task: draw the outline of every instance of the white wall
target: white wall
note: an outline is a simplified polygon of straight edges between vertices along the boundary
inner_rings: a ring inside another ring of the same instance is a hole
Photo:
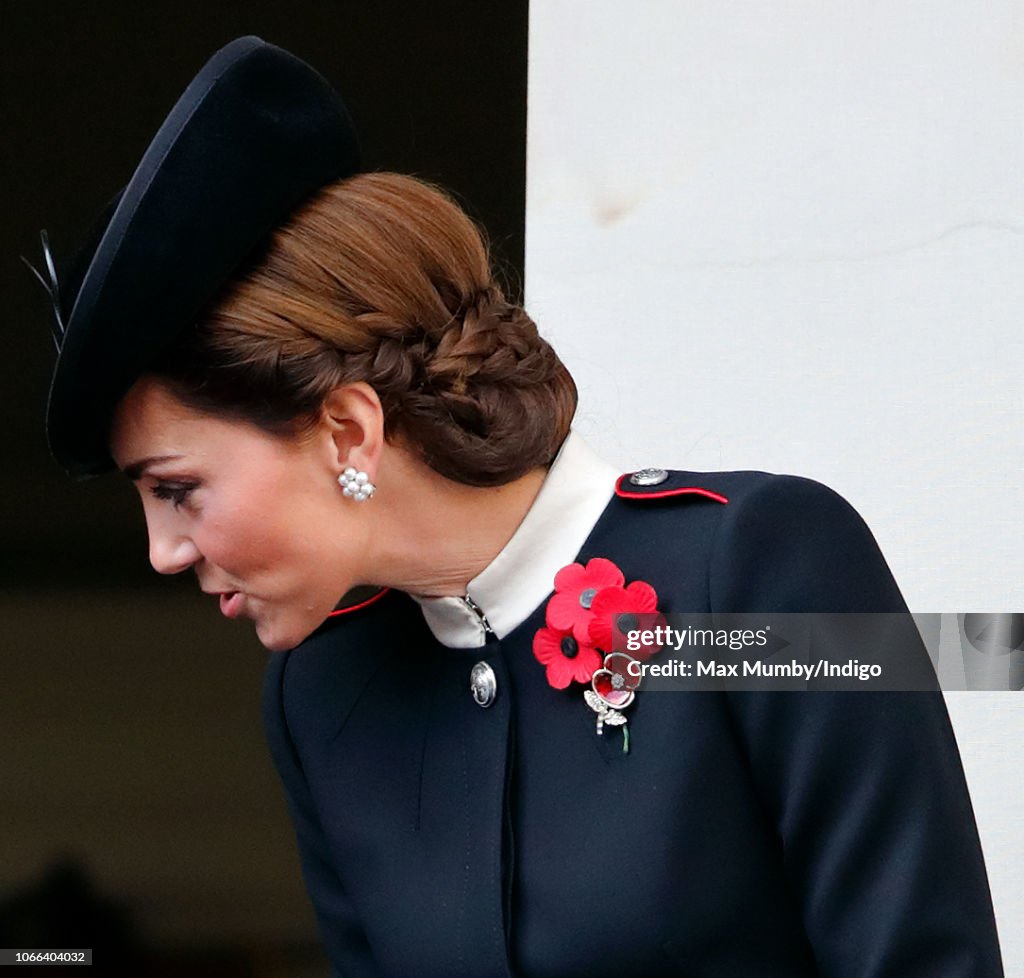
[[[574,372],[582,391],[578,427],[601,452],[625,469],[647,464],[696,469],[752,468],[808,475],[835,487],[864,514],[915,612],[1023,610],[1024,396],[1019,378],[1024,346],[1024,7],[1007,2],[837,2],[833,0],[716,3],[705,0],[543,0],[530,9],[526,306]],[[1024,734],[1021,694],[948,694],[985,847],[1009,976],[1024,973],[1024,803],[1014,750]]]

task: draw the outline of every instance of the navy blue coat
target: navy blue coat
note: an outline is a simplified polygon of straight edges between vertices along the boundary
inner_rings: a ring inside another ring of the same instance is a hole
[[[634,749],[624,755],[619,736],[595,737],[594,715],[574,691],[553,690],[531,651],[532,636],[544,623],[544,604],[508,636],[474,649],[448,649],[434,638],[417,603],[393,590],[357,611],[330,619],[295,650],[272,655],[265,675],[265,723],[296,833],[303,871],[334,974],[354,977],[591,978],[676,975],[687,978],[998,978],[1002,972],[988,884],[961,762],[940,692],[695,692],[639,695],[629,711]],[[644,498],[613,498],[576,558],[609,557],[627,578],[652,583],[664,612],[901,612],[906,606],[869,529],[844,499],[813,480],[756,472],[676,473]],[[499,696],[488,710],[475,705],[469,691],[469,668],[482,659],[494,667]],[[704,493],[662,494],[696,484],[724,496],[725,504]]]

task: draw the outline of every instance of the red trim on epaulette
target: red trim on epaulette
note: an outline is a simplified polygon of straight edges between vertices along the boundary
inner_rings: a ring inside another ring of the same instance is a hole
[[[389,587],[384,587],[377,593],[359,603],[330,612],[327,617],[331,618],[359,610],[364,608],[374,603],[379,600],[392,589]]]
[[[669,497],[687,494],[698,494],[724,504],[729,502],[727,497],[710,489],[695,486],[683,487],[653,491],[636,491],[623,488],[623,481],[633,473],[625,473],[618,478],[615,488],[616,495],[622,498],[635,499],[653,499]]]

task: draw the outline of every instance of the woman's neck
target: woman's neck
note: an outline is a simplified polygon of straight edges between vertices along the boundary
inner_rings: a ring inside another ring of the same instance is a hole
[[[421,596],[465,596],[468,582],[486,568],[512,537],[539,493],[548,470],[539,467],[510,483],[495,487],[472,487],[446,479],[399,447],[389,446],[383,453],[375,481],[379,489],[374,498],[372,541],[363,566],[366,583],[390,586]]]

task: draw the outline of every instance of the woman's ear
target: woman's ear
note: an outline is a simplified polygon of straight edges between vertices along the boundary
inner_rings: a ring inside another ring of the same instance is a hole
[[[332,442],[333,462],[339,473],[348,467],[367,472],[371,479],[375,476],[384,442],[384,411],[376,391],[366,382],[355,382],[337,386],[324,399],[321,416]]]

